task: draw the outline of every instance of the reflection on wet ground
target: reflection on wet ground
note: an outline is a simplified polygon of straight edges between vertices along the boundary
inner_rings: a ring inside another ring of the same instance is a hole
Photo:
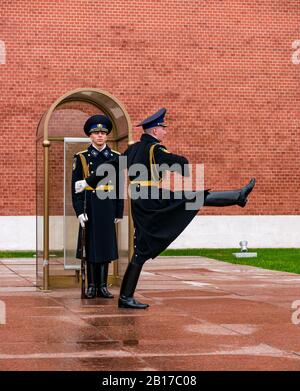
[[[300,370],[300,326],[292,323],[292,302],[300,300],[299,275],[228,264],[201,257],[161,257],[146,264],[138,286],[137,298],[150,304],[150,308],[146,310],[117,309],[118,287],[110,288],[116,297],[112,300],[99,299],[80,300],[80,289],[59,289],[45,293],[35,288],[35,261],[27,259],[9,259],[0,261],[0,301],[6,310],[5,319],[0,317],[0,370],[183,370]]]

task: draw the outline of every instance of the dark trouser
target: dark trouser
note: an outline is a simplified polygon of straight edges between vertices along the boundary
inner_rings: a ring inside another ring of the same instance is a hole
[[[240,190],[220,191],[214,191],[212,192],[208,191],[205,195],[204,202],[204,206],[219,207],[231,206],[235,205],[239,205],[240,198],[241,194],[241,190],[239,189]]]

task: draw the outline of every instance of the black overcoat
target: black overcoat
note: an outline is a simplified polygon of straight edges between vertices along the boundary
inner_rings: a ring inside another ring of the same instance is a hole
[[[171,244],[186,227],[197,214],[199,209],[191,210],[187,210],[186,206],[187,202],[191,202],[191,198],[186,198],[182,192],[174,192],[167,190],[170,196],[167,200],[164,196],[164,189],[158,188],[158,197],[154,198],[150,196],[146,199],[141,198],[131,199],[131,208],[135,231],[134,238],[135,253],[141,258],[145,260],[156,257]],[[127,165],[128,170],[134,165],[141,163],[146,167],[146,180],[153,180],[153,169],[151,170],[151,163],[155,162],[158,165],[165,163],[169,165],[176,163],[182,168],[189,163],[185,157],[168,152],[164,145],[159,144],[157,139],[147,134],[143,134],[140,141],[130,146],[124,153],[128,160]],[[143,187],[141,191],[151,192],[151,186],[147,187]],[[153,151],[153,157],[151,160],[150,148],[155,144]],[[129,175],[131,182],[137,178]],[[189,175],[188,169],[184,175]],[[176,198],[179,194],[179,199]]]
[[[112,150],[107,146],[104,150],[100,152],[90,144],[87,150],[79,152],[74,156],[72,176],[72,200],[74,209],[77,217],[84,212],[84,202],[86,196],[86,211],[88,218],[86,225],[86,255],[87,261],[94,263],[107,263],[118,258],[118,251],[115,224],[114,222],[115,218],[122,218],[123,214],[124,200],[119,197],[119,186],[118,175],[110,177],[108,181],[108,185],[113,186],[113,190],[110,190],[112,196],[114,192],[114,198],[99,199],[97,192],[107,191],[109,190],[95,190],[97,184],[105,175],[97,177],[97,181],[93,180],[93,183],[88,181],[95,189],[86,190],[81,193],[75,194],[75,182],[84,179],[85,176],[83,170],[82,161],[79,154],[83,155],[86,160],[88,168],[88,175],[94,178],[98,167],[103,164],[109,164],[113,166],[118,174],[119,170],[119,160],[120,154]],[[79,231],[76,257],[81,259],[81,226],[79,226]]]

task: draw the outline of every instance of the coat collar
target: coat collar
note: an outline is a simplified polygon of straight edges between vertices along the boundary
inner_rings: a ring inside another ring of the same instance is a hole
[[[153,143],[159,143],[159,140],[153,136],[149,134],[145,133],[143,133],[140,139],[142,141],[140,142]]]
[[[98,158],[99,156],[103,157],[107,159],[111,159],[112,157],[112,153],[110,148],[107,144],[106,147],[102,150],[100,151],[93,146],[91,143],[89,147],[88,146],[88,151],[90,155],[94,158]]]

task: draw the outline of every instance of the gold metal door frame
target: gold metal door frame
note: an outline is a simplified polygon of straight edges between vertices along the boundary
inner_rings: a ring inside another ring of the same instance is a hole
[[[113,129],[118,132],[117,120],[113,112],[109,107],[105,106],[105,103],[101,104],[101,98],[107,99],[110,103],[113,102],[121,111],[124,115],[128,131],[127,134],[119,135],[117,134],[110,140],[113,144],[115,149],[117,149],[118,142],[127,137],[128,137],[128,143],[131,143],[132,137],[132,127],[130,118],[123,104],[115,97],[106,91],[95,88],[80,88],[68,92],[59,98],[51,105],[49,109],[40,121],[40,124],[43,119],[43,142],[42,144],[44,148],[44,198],[43,213],[44,217],[43,222],[43,290],[49,290],[49,201],[49,149],[51,145],[51,141],[63,141],[64,137],[49,135],[49,125],[50,119],[54,111],[61,105],[68,102],[81,101],[92,104],[97,107],[110,117],[113,123]],[[133,227],[132,220],[130,214],[130,206],[129,204],[128,222],[129,226],[128,230],[129,234],[128,241],[128,258],[131,255],[133,247],[132,239]],[[113,278],[110,279],[110,282],[119,283],[118,268],[117,262],[115,262],[113,266]],[[39,139],[39,133],[36,138]],[[95,99],[97,97],[100,99]]]

